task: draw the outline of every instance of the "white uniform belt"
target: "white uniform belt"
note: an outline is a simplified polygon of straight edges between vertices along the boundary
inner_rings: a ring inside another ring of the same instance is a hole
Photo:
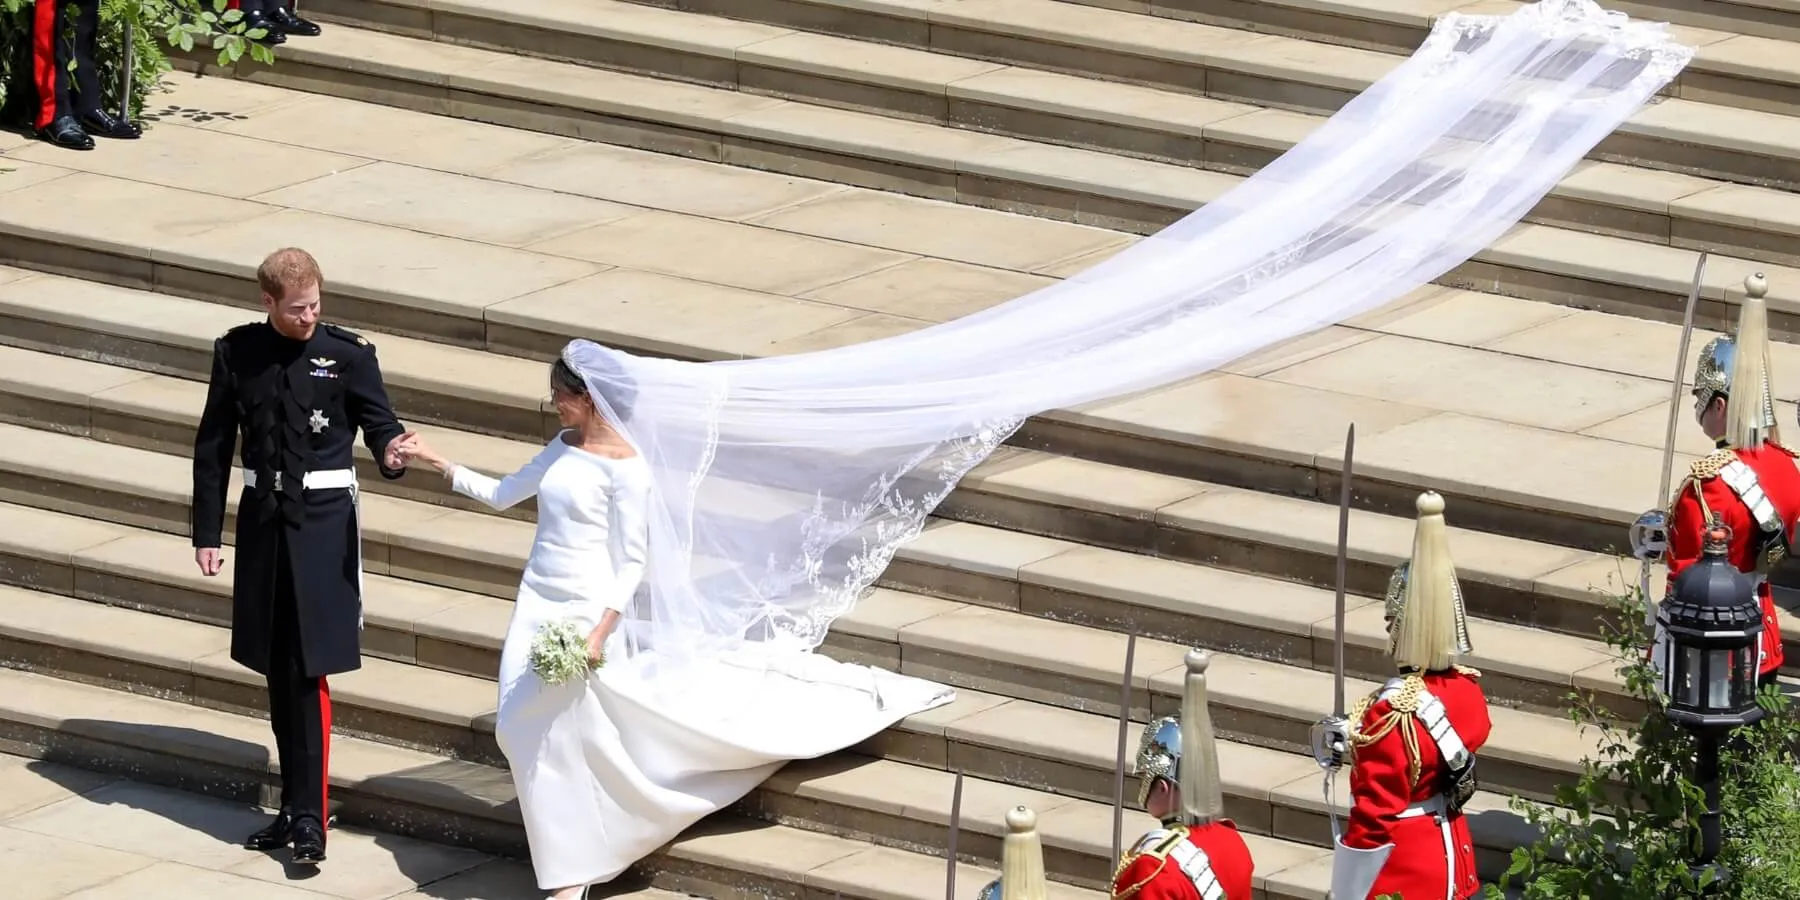
[[[1446,813],[1447,807],[1443,795],[1439,794],[1410,805],[1395,816],[1399,819],[1404,819],[1425,816],[1441,816]]]
[[[1185,840],[1169,851],[1169,858],[1173,859],[1195,886],[1202,900],[1224,900],[1224,891],[1211,866],[1210,861],[1202,849],[1189,840]]]
[[[306,473],[303,479],[303,490],[351,489],[357,485],[356,471],[351,468],[311,471]],[[256,488],[258,479],[254,470],[241,469],[243,484],[248,488]],[[277,472],[275,476],[275,489],[280,489],[281,473]]]
[[[1419,690],[1417,715],[1436,745],[1443,762],[1454,771],[1467,767],[1469,754],[1459,735],[1453,728],[1444,705],[1429,690]]]
[[[360,507],[360,495],[355,470],[351,468],[309,471],[303,478],[303,490],[349,490],[356,508],[353,513],[356,529],[354,550],[357,560],[357,581],[359,614],[358,629],[363,628],[362,599],[365,590]],[[256,473],[249,469],[241,469],[242,481],[246,488],[255,488],[257,481]],[[275,489],[280,487],[281,473],[277,472],[275,478]]]
[[[1729,462],[1719,470],[1719,476],[1747,507],[1762,531],[1779,534],[1784,531],[1780,515],[1761,487],[1755,471],[1740,459]]]

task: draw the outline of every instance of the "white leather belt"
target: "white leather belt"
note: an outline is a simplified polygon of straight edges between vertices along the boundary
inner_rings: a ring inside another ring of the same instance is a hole
[[[1194,885],[1202,900],[1225,900],[1223,888],[1210,865],[1210,861],[1202,849],[1189,840],[1184,840],[1170,851],[1169,858],[1174,859],[1183,872]]]
[[[358,481],[354,468],[310,471],[303,476],[303,490],[348,490],[351,494],[354,508],[353,513],[356,529],[354,550],[357,556],[359,620],[359,631],[363,626],[362,599],[364,591],[364,562],[362,554],[362,535]],[[245,488],[255,488],[257,481],[256,473],[249,469],[240,469]],[[275,489],[280,490],[281,472],[275,472]]]
[[[1439,794],[1410,805],[1396,815],[1397,820],[1427,816],[1434,816],[1440,833],[1446,863],[1447,881],[1445,888],[1445,900],[1454,900],[1457,869],[1456,865],[1457,855],[1450,820],[1446,814],[1447,808],[1443,795]]]
[[[357,485],[357,478],[354,468],[308,471],[303,478],[303,490],[354,489]],[[257,486],[258,479],[254,470],[241,469],[243,485],[249,489]],[[274,489],[280,490],[282,476],[280,472],[275,472]]]
[[[1404,819],[1429,815],[1436,816],[1442,816],[1446,814],[1447,808],[1444,798],[1440,793],[1426,800],[1413,803],[1397,814],[1396,818]]]

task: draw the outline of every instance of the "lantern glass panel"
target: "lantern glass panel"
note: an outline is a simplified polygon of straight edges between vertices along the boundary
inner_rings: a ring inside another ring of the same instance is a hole
[[[1735,708],[1734,695],[1735,656],[1741,655],[1730,649],[1711,649],[1706,652],[1706,666],[1703,678],[1707,696],[1706,711],[1711,712],[1725,712]]]
[[[1758,670],[1760,666],[1760,646],[1753,649],[1740,650],[1737,654],[1737,665],[1734,670],[1734,680],[1735,708],[1744,708],[1754,703],[1757,689]]]
[[[1696,709],[1700,707],[1704,682],[1702,678],[1702,649],[1680,645],[1675,674],[1677,689],[1676,695],[1679,699],[1680,705],[1689,709]]]

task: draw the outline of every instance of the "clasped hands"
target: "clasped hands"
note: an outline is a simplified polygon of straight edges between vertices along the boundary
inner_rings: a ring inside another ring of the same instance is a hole
[[[450,462],[428,445],[416,431],[407,431],[390,442],[386,450],[384,463],[391,471],[405,468],[412,460],[419,460],[442,472],[449,468]]]

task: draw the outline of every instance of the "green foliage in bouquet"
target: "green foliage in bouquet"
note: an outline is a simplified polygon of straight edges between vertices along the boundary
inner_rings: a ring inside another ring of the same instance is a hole
[[[125,43],[129,34],[132,51],[128,58],[132,67],[130,114],[135,120],[142,112],[146,99],[171,69],[170,56],[175,53],[190,53],[202,46],[216,51],[219,66],[234,64],[246,56],[265,65],[274,63],[273,50],[255,40],[263,32],[247,33],[239,10],[227,9],[227,0],[101,0],[95,55],[104,96],[104,108],[116,112],[119,108],[123,69],[127,62]],[[34,0],[0,0],[0,89],[30,73],[18,71],[29,62],[26,45]],[[72,27],[63,35],[72,39]],[[62,22],[72,21],[72,11]]]
[[[546,684],[556,685],[584,678],[604,662],[590,657],[587,642],[587,634],[574,620],[562,620],[543,624],[534,636],[529,655],[529,662],[533,669]]]
[[[1697,820],[1705,805],[1702,790],[1692,779],[1696,750],[1694,737],[1665,719],[1659,681],[1648,661],[1644,599],[1635,592],[1614,598],[1603,632],[1618,661],[1628,693],[1643,704],[1636,721],[1622,721],[1603,710],[1591,693],[1572,693],[1570,718],[1600,738],[1597,757],[1588,757],[1578,778],[1558,788],[1553,807],[1515,798],[1511,807],[1542,831],[1537,843],[1516,849],[1501,885],[1487,888],[1488,900],[1501,900],[1503,887],[1515,888],[1525,900],[1655,900],[1701,896],[1701,887],[1689,871],[1698,846]],[[1723,885],[1707,885],[1708,896],[1726,900],[1792,900],[1800,897],[1800,782],[1793,754],[1800,733],[1786,699],[1771,687],[1759,698],[1768,715],[1758,724],[1739,730],[1721,751],[1722,864],[1731,875]]]

